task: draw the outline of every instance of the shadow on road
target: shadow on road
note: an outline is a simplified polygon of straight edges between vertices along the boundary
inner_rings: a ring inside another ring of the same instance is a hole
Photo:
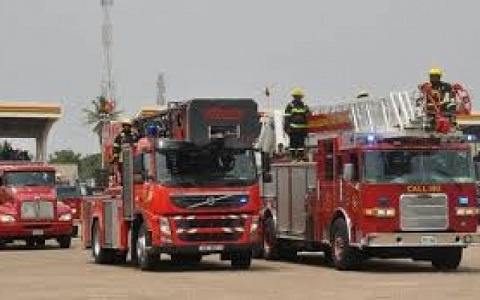
[[[57,245],[51,245],[39,246],[29,247],[25,245],[16,244],[14,245],[8,245],[4,247],[0,247],[0,253],[3,252],[14,252],[35,251],[56,250],[70,250],[68,249],[62,249]]]
[[[222,261],[215,262],[210,260],[201,262],[196,264],[184,264],[173,262],[166,256],[164,259],[163,256],[161,262],[157,265],[155,269],[149,272],[153,273],[174,272],[222,272],[229,271],[227,272],[236,271],[241,272],[264,271],[262,272],[269,271],[276,269],[273,266],[271,267],[259,264],[258,262],[252,261],[252,265],[249,269],[245,270],[235,270],[231,267],[229,262],[220,262]],[[110,265],[110,267],[135,269],[137,267],[130,263],[126,263],[124,264],[120,264]],[[96,265],[93,261],[89,261],[89,264]]]
[[[405,259],[398,260],[392,259],[370,259],[363,262],[363,264],[353,272],[376,273],[454,273],[480,273],[480,268],[470,267],[464,263],[464,264],[460,266],[458,270],[446,272],[439,271],[433,268],[429,262],[421,261],[413,261]],[[291,263],[312,266],[316,266],[333,269],[335,268],[330,265],[322,254],[314,255],[308,254],[310,255],[301,255],[294,261],[287,261]]]

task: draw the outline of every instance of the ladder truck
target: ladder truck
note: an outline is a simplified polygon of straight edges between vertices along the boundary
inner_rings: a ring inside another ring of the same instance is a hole
[[[309,122],[309,143],[311,161],[302,163],[295,163],[284,160],[273,161],[271,166],[273,181],[262,185],[262,191],[265,204],[262,213],[263,235],[263,254],[266,259],[295,258],[298,251],[323,251],[328,262],[340,270],[356,269],[366,259],[371,257],[388,258],[406,258],[428,261],[437,269],[450,270],[457,269],[461,261],[463,248],[480,241],[480,235],[477,231],[477,201],[470,142],[474,140],[472,136],[456,131],[454,125],[446,132],[440,133],[430,126],[431,122],[417,99],[406,92],[392,92],[389,97],[356,99],[315,108]],[[264,116],[258,145],[265,151],[278,148],[279,143],[285,145],[286,139],[282,132],[281,111]]]
[[[109,263],[130,261],[142,270],[154,269],[162,255],[169,255],[172,261],[180,263],[195,263],[200,261],[205,254],[220,254],[221,260],[230,260],[233,268],[244,269],[250,267],[253,251],[261,248],[261,235],[259,221],[261,202],[256,158],[258,153],[253,148],[253,142],[258,136],[259,127],[257,105],[252,99],[195,99],[185,102],[169,103],[167,107],[139,114],[134,122],[143,137],[135,147],[124,146],[122,152],[122,166],[121,183],[115,175],[103,195],[83,201],[83,242],[85,247],[91,247],[95,263]],[[120,129],[114,122],[105,126],[103,141],[105,161],[111,160],[113,139]]]

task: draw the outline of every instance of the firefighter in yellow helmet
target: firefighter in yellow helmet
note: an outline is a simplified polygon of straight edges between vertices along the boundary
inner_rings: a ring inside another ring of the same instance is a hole
[[[455,102],[453,98],[453,92],[451,84],[443,81],[441,79],[443,75],[443,71],[438,68],[432,68],[429,73],[429,77],[431,86],[433,90],[437,91],[440,95],[441,98],[439,104],[442,111],[447,114],[455,112]]]
[[[122,130],[115,138],[113,148],[113,162],[120,163],[121,161],[121,155],[122,145],[127,144],[133,145],[137,143],[139,139],[138,133],[133,129],[132,121],[129,117],[125,117],[120,120],[122,126]]]
[[[310,113],[309,107],[303,102],[305,95],[302,89],[296,86],[291,92],[292,100],[286,107],[285,112],[284,128],[289,137],[290,142],[289,149],[293,160],[305,160],[305,143],[307,136],[307,118]]]

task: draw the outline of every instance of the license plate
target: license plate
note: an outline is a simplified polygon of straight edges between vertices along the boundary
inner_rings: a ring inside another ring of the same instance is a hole
[[[436,244],[436,237],[434,236],[422,236],[421,239],[421,244]]]
[[[202,252],[219,251],[223,250],[224,248],[224,246],[222,245],[200,245],[199,247],[199,251]]]
[[[40,236],[44,234],[44,231],[40,229],[36,229],[32,230],[32,235],[35,236]]]

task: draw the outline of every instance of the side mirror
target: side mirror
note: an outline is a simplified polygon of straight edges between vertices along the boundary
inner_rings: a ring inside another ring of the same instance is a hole
[[[354,165],[350,163],[346,163],[348,164],[344,164],[343,169],[343,179],[346,181],[352,181],[354,177],[354,171],[355,173],[354,166]]]
[[[263,173],[262,175],[262,179],[263,183],[271,183],[273,181],[273,177],[271,173]]]

